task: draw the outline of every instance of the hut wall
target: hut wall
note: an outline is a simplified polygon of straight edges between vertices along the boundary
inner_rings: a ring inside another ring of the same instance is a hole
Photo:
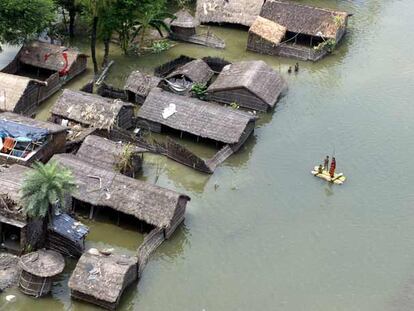
[[[173,217],[171,221],[171,224],[169,228],[165,229],[164,234],[165,232],[165,238],[168,239],[170,238],[180,224],[184,221],[187,202],[187,200],[183,198],[180,198],[179,202],[178,202],[176,210]]]
[[[42,86],[40,90],[39,101],[40,102],[45,100],[55,93],[60,89],[62,84],[58,72],[56,72],[49,76],[45,81],[46,83],[47,81],[47,86]]]
[[[232,63],[220,57],[213,57],[207,56],[209,57],[203,57],[202,60],[206,62],[213,71],[217,73],[222,71],[223,68],[228,65]]]
[[[24,247],[29,247],[32,249],[38,249],[43,248],[46,240],[46,223],[44,219],[42,220],[33,220],[28,223],[25,229],[25,240],[23,246]]]
[[[109,85],[103,82],[99,87],[97,91],[97,92],[100,96],[115,99],[120,99],[126,101],[131,101],[128,97],[126,93],[123,89],[117,88],[111,85]]]
[[[247,125],[242,137],[241,137],[239,142],[236,144],[231,146],[232,150],[235,152],[237,152],[240,148],[243,145],[253,132],[255,127],[255,122],[251,122]]]
[[[173,35],[176,34],[180,36],[188,37],[192,36],[196,34],[196,28],[188,28],[173,26],[171,26],[171,31]]]
[[[145,130],[149,130],[149,131],[157,133],[161,133],[162,129],[162,125],[158,123],[143,119],[139,118],[137,118],[137,126]]]
[[[145,267],[148,262],[150,255],[161,245],[165,238],[164,233],[164,229],[160,228],[155,228],[145,237],[143,242],[138,249],[138,278],[140,278]]]
[[[78,56],[77,60],[73,63],[68,73],[67,77],[66,82],[72,79],[76,76],[80,74],[84,71],[86,70],[87,64],[87,57],[85,56]]]
[[[85,301],[89,303],[94,304],[108,310],[115,310],[119,302],[119,301],[114,302],[116,303],[111,303],[103,300],[97,299],[96,298],[86,294],[80,292],[75,290],[71,290],[71,297],[78,300]]]
[[[232,89],[220,91],[213,92],[208,94],[207,97],[209,100],[218,102],[226,104],[237,103],[239,106],[254,110],[267,111],[269,106],[259,98],[247,90],[243,88],[239,88],[237,89]]]
[[[19,287],[22,292],[28,295],[36,297],[40,297],[46,295],[51,291],[52,283],[51,278],[44,278],[33,275],[28,272],[23,270],[21,273],[19,281]]]
[[[13,112],[27,116],[32,116],[35,112],[38,106],[40,97],[40,93],[42,86],[39,85],[34,83],[30,83],[19,101],[15,106]]]
[[[134,111],[134,107],[130,106],[124,106],[120,111],[117,120],[117,126],[118,126],[123,129],[129,129],[133,127]]]

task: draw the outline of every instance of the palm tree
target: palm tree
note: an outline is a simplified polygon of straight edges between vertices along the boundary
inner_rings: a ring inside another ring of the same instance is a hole
[[[50,220],[52,215],[51,210],[51,206],[57,202],[63,205],[65,196],[73,192],[75,188],[75,184],[74,179],[70,170],[62,168],[54,161],[49,161],[49,163],[45,164],[38,162],[32,166],[34,170],[29,173],[24,181],[21,191],[21,195],[25,211],[28,217],[33,218],[45,218],[47,214]]]

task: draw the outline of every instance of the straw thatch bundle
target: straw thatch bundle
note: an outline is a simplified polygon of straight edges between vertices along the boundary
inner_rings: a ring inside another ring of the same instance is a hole
[[[246,26],[250,26],[259,14],[263,4],[264,0],[197,0],[196,16],[200,21],[202,23],[225,23],[238,24]]]
[[[305,34],[311,36],[338,39],[338,33],[341,29],[345,28],[347,23],[348,13],[298,4],[290,2],[271,0],[264,4],[260,15],[265,18],[275,22],[287,28],[289,32]]]
[[[90,163],[83,161],[76,156],[71,154],[58,154],[53,157],[59,164],[71,170],[76,182],[77,187],[73,197],[79,201],[87,203],[93,206],[99,206],[108,207],[134,217],[151,225],[162,228],[167,228],[173,225],[172,222],[175,213],[181,200],[190,201],[189,197],[170,190],[131,178],[125,176],[115,172],[102,169]]]
[[[113,254],[107,255],[91,252],[87,252],[82,255],[77,264],[75,269],[70,277],[68,285],[71,290],[71,296],[77,299],[83,300],[100,306],[109,309],[115,309],[119,302],[125,288],[135,281],[137,277],[137,258],[124,255]]]
[[[235,102],[240,106],[252,109],[265,111],[274,107],[280,95],[286,88],[286,83],[279,73],[275,71],[263,61],[241,61],[226,66],[207,90],[209,99],[228,104]]]
[[[271,43],[275,44],[279,44],[285,36],[287,28],[272,21],[259,16],[252,25],[249,30],[249,35],[254,34]]]
[[[105,129],[109,130],[116,126],[123,128],[130,128],[132,125],[133,109],[133,105],[119,100],[115,100],[84,92],[65,89],[55,104],[52,108],[52,115],[77,122],[81,124],[100,129]]]
[[[243,136],[248,125],[255,122],[255,117],[246,112],[234,110],[230,108],[188,97],[172,94],[157,88],[151,91],[149,95],[138,113],[139,118],[185,132],[201,137],[228,144],[233,144],[238,143]],[[175,104],[177,112],[166,119],[163,118],[162,113],[170,104]]]
[[[204,84],[208,83],[214,74],[214,73],[208,65],[207,63],[200,59],[195,60],[191,61],[178,68],[172,72],[166,77],[167,79],[176,78],[181,78],[183,77],[191,82],[196,83],[200,83]]]

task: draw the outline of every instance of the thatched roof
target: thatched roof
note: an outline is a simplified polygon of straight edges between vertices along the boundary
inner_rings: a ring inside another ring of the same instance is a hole
[[[131,270],[137,272],[136,266],[138,261],[136,257],[132,257],[125,255],[112,254],[107,256],[100,254],[93,254],[86,252],[80,258],[69,280],[68,284],[70,289],[106,302],[112,303],[116,303],[121,295],[125,287],[129,285],[127,280],[131,278]]]
[[[68,60],[68,71],[80,55],[83,57],[87,56],[83,54],[74,49],[38,41],[31,41],[23,46],[19,54],[19,61],[25,64],[31,65],[37,67],[57,71],[61,70],[64,66],[65,62],[62,56],[62,52],[66,52]]]
[[[87,162],[83,161],[73,154],[58,154],[51,157],[61,165],[71,170],[74,176],[77,186],[77,188],[73,196],[77,200],[88,203],[95,206],[105,206],[135,217],[157,227],[167,228],[170,225],[178,203],[181,198],[190,200],[190,198],[182,194],[141,181],[110,171],[100,168]]]
[[[196,16],[200,21],[202,23],[223,23],[240,24],[246,26],[250,26],[259,14],[263,4],[264,0],[197,0]]]
[[[249,30],[249,34],[250,33],[257,35],[271,43],[275,44],[279,44],[285,36],[287,28],[272,21],[259,16],[252,25]]]
[[[20,100],[23,96],[28,87],[34,84],[39,83],[44,84],[40,81],[21,76],[14,75],[0,72],[0,110],[9,111],[13,111]]]
[[[154,122],[185,132],[198,136],[229,144],[237,143],[243,135],[245,129],[249,122],[254,122],[255,118],[251,115],[245,112],[236,110],[216,104],[203,101],[193,98],[178,95],[158,89],[154,89],[149,95],[138,113],[138,117]],[[177,112],[166,119],[163,118],[162,113],[170,104],[175,104]]]
[[[23,225],[26,221],[26,216],[24,212],[20,193],[21,187],[25,179],[28,172],[31,171],[31,168],[15,164],[0,172],[0,215],[8,219],[13,219],[19,222]],[[3,207],[6,202],[7,208]]]
[[[109,129],[114,125],[116,125],[117,118],[122,108],[126,106],[132,106],[132,104],[126,103],[116,99],[105,98],[97,95],[84,92],[65,89],[52,108],[52,114],[67,119],[86,125],[102,129]]]
[[[47,250],[43,249],[25,255],[20,258],[20,267],[25,271],[31,274],[36,276],[45,278],[54,276],[60,274],[63,270],[65,266],[65,262],[63,256],[55,251],[51,250]]]
[[[192,82],[197,83],[207,83],[213,77],[214,73],[208,65],[207,63],[200,59],[196,59],[187,63],[180,67],[175,70],[166,77],[167,79],[174,78],[180,78],[183,76]]]
[[[115,142],[99,136],[91,135],[86,137],[80,148],[77,153],[77,156],[82,160],[108,170],[116,170],[117,163],[119,162],[127,144],[120,142]],[[134,155],[139,153],[146,152],[146,149],[141,148],[133,145],[128,145]]]
[[[174,27],[189,28],[195,28],[199,26],[199,21],[194,17],[186,10],[181,10],[173,14],[177,17],[169,24]]]
[[[275,71],[263,61],[260,60],[256,61],[244,61],[238,62],[225,66],[217,78],[208,89],[208,93],[241,88],[245,88],[262,100],[271,107],[274,106],[280,94],[286,87],[286,83],[279,73]]]
[[[131,73],[127,79],[126,83],[124,87],[125,90],[130,91],[141,96],[146,97],[150,91],[152,89],[156,87],[157,87],[161,80],[161,78],[145,74],[137,70]]]
[[[264,4],[260,15],[265,18],[273,21],[287,28],[288,31],[296,33],[300,33],[318,37],[331,38],[335,39],[338,31],[341,27],[344,27],[348,13],[298,4],[290,2],[286,2],[270,0]]]
[[[23,116],[22,115],[10,112],[2,112],[4,113],[0,113],[0,120],[10,121],[16,123],[25,125],[36,128],[48,130],[49,133],[58,133],[63,132],[67,130],[67,128],[50,122],[46,122],[38,120]]]

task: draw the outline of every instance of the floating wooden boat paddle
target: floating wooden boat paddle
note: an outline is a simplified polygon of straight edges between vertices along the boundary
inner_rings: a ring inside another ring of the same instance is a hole
[[[318,167],[320,166],[315,166],[313,170],[310,172],[316,177],[318,177],[323,179],[329,182],[340,185],[344,183],[346,179],[346,177],[342,174],[344,173],[339,173],[337,174],[335,173],[333,178],[330,177],[329,171],[325,170],[321,171],[323,172],[321,173],[318,172]]]

